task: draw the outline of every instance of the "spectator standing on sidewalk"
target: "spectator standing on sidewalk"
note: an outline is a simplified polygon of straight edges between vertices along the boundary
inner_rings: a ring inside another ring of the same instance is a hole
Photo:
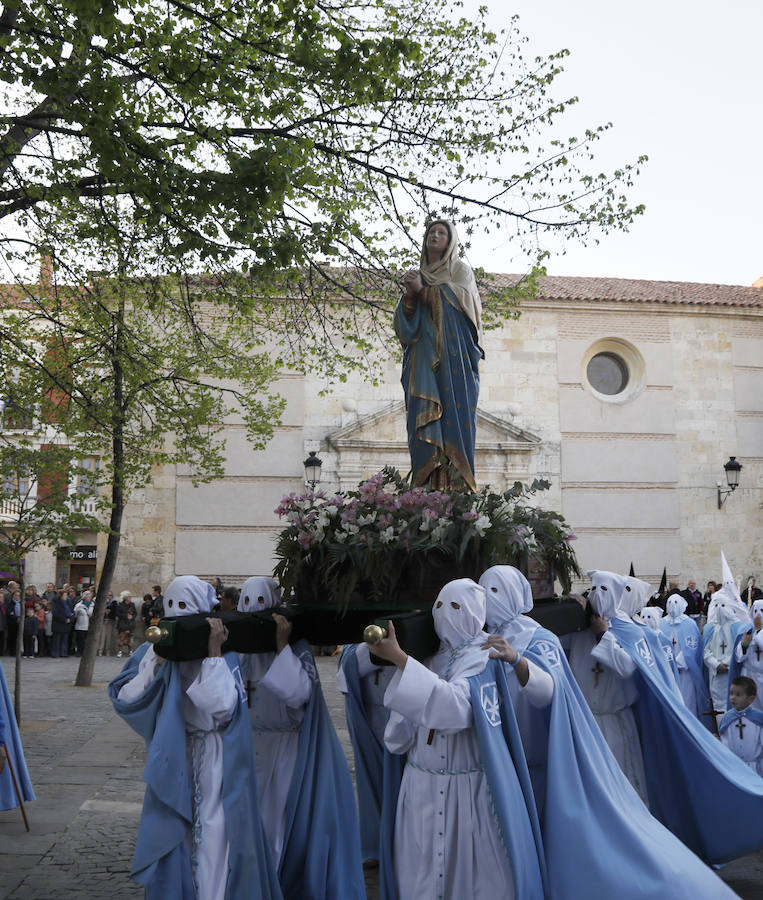
[[[121,658],[126,649],[128,657],[132,652],[132,637],[136,622],[137,614],[136,608],[132,600],[131,591],[125,590],[120,593],[120,601],[117,605],[116,610],[116,624],[118,635],[118,648],[117,657]]]
[[[62,590],[53,603],[52,612],[52,638],[51,657],[56,658],[67,657],[69,636],[72,629],[73,611],[68,600],[67,592]]]
[[[93,612],[93,603],[90,591],[84,591],[79,602],[74,607],[75,654],[81,657],[84,650],[85,643],[89,627],[89,622]]]
[[[162,618],[164,615],[164,599],[160,585],[153,585],[152,590],[153,606],[152,610],[153,618],[158,619]]]
[[[113,592],[109,590],[104,615],[104,619],[99,637],[99,641],[97,653],[104,656],[113,654],[113,634],[117,603],[113,596]]]

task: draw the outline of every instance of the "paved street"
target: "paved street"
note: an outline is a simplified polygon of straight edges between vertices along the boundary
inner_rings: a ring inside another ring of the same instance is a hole
[[[23,660],[24,683],[22,737],[37,800],[27,806],[32,832],[26,835],[19,810],[0,812],[0,897],[15,900],[57,900],[62,897],[101,900],[143,896],[140,888],[129,880],[129,870],[143,794],[141,775],[144,758],[143,742],[114,714],[105,692],[107,682],[119,671],[123,661],[112,658],[97,658],[94,685],[90,688],[73,688],[78,659]],[[744,900],[763,900],[763,852],[727,865],[720,874]],[[344,720],[343,703],[334,686],[335,660],[320,658],[318,663],[329,708],[349,758],[349,739]],[[4,656],[2,662],[9,685],[13,686],[13,661]],[[375,900],[377,894],[374,877],[369,882],[369,900]]]

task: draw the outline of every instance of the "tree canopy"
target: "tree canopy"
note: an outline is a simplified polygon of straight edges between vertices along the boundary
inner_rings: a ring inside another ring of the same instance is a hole
[[[0,16],[0,77],[3,108],[0,117],[0,218],[24,219],[43,206],[78,198],[122,196],[150,226],[161,226],[171,246],[210,264],[235,260],[255,270],[260,289],[291,266],[325,273],[324,263],[395,266],[418,245],[412,231],[426,216],[446,211],[470,225],[480,217],[515,226],[521,235],[552,227],[575,237],[627,226],[640,208],[629,205],[625,192],[635,168],[629,164],[608,175],[591,166],[591,148],[607,125],[564,136],[556,122],[575,98],[555,99],[552,91],[566,51],[526,60],[516,20],[509,20],[506,33],[496,34],[486,26],[484,8],[472,20],[462,16],[460,4],[441,0],[173,0],[114,3],[103,0],[7,0]]]

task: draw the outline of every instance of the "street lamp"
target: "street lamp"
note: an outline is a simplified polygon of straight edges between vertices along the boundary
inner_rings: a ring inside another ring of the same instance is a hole
[[[726,491],[721,491],[721,483],[718,481],[717,492],[718,509],[721,509],[727,497],[735,490],[739,483],[739,477],[742,466],[737,460],[735,456],[731,456],[728,462],[724,464],[724,468],[729,489]]]
[[[320,482],[321,474],[322,460],[317,456],[316,451],[309,451],[308,457],[304,460],[303,464],[305,472],[305,484],[314,490],[316,484]]]

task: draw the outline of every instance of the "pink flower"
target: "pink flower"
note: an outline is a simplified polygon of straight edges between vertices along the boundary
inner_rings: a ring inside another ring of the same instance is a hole
[[[297,536],[297,540],[303,549],[309,549],[315,542],[315,538],[311,533],[304,531],[300,531]]]

